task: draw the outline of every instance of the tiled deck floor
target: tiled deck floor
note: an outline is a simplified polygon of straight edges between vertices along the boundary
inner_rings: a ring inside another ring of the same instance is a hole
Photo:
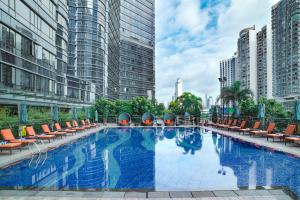
[[[0,200],[68,200],[101,199],[111,199],[115,200],[120,199],[164,199],[166,200],[171,199],[210,200],[291,200],[293,199],[282,191],[284,190],[250,190],[228,191],[215,191],[187,192],[78,192],[58,191],[60,192],[52,191],[22,191],[6,190],[2,190],[0,193]]]

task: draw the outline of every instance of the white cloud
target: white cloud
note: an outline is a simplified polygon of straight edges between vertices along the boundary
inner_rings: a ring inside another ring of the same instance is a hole
[[[201,96],[207,93],[216,97],[219,92],[219,86],[218,82],[219,70],[218,66],[220,60],[232,56],[236,48],[237,38],[240,30],[246,27],[254,25],[259,29],[264,25],[270,23],[271,11],[271,6],[278,2],[278,0],[231,0],[230,4],[227,4],[222,0],[219,4],[200,10],[200,0],[156,0],[156,36],[157,40],[156,47],[156,97],[160,102],[170,101],[173,94],[175,81],[179,77],[184,80],[184,90],[192,92]],[[215,14],[218,18],[216,22],[217,26],[212,28],[206,28],[211,21],[211,13]]]

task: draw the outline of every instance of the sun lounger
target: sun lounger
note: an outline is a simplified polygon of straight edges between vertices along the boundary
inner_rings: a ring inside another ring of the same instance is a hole
[[[300,144],[300,136],[295,136],[293,137],[286,137],[284,141],[285,141],[285,146],[287,143],[291,143]]]
[[[280,140],[280,141],[284,141],[286,136],[287,137],[288,137],[293,135],[296,129],[296,125],[288,125],[287,129],[283,132],[285,133],[268,134],[266,136],[268,141],[269,138],[273,138],[273,142],[274,142],[276,138]]]
[[[50,131],[49,126],[46,124],[44,124],[40,127],[42,127],[43,133],[44,133],[48,135],[53,135],[58,136],[62,138],[64,135],[65,137],[67,133],[66,132],[62,132],[56,131],[54,132]]]
[[[77,121],[75,120],[73,120],[73,126],[76,128],[80,128],[87,129],[88,127],[83,126],[79,126]]]
[[[229,125],[225,125],[221,128],[227,128],[236,126],[238,121],[236,118],[235,120],[233,120],[232,124]]]
[[[220,127],[224,125],[226,125],[226,120],[225,118],[222,122],[215,125],[213,125],[217,128]]]
[[[93,123],[92,124],[88,118],[86,121],[87,125],[89,125],[93,127],[99,127],[99,124]]]
[[[82,127],[89,128],[93,128],[91,126],[86,124],[84,120],[81,120]]]
[[[233,121],[231,118],[230,121],[229,119],[227,124],[219,125],[218,128],[225,128],[230,127]]]
[[[229,130],[234,131],[239,131],[240,129],[244,129],[246,126],[247,121],[246,123],[246,121],[242,121],[240,126],[233,126],[228,128]]]
[[[258,130],[260,126],[260,121],[256,121],[253,126],[252,128],[245,128],[239,129],[239,132],[245,134],[243,133],[247,133],[251,131]]]
[[[68,129],[69,128],[65,129],[62,129],[59,123],[55,123],[54,125],[55,129],[59,132],[64,132],[72,134],[72,135],[76,133],[76,130]]]
[[[24,138],[20,139],[15,139],[15,138],[11,130],[12,129],[4,129],[0,131],[2,132],[1,133],[3,140],[8,141],[10,143],[21,143],[22,145],[26,145],[31,144],[36,142],[36,139],[28,139]]]
[[[12,150],[17,149],[19,149],[21,152],[22,143],[14,143],[4,142],[0,142],[0,151],[2,152],[4,150],[9,150],[10,152],[10,154],[12,154]]]
[[[46,140],[48,140],[50,142],[52,138],[54,140],[56,136],[54,135],[45,135],[47,134],[37,135],[35,132],[35,131],[32,126],[28,126],[27,128],[26,126],[26,134],[27,134],[26,138],[31,139]]]
[[[266,136],[268,134],[272,134],[276,126],[276,124],[274,123],[270,123],[267,128],[266,130],[253,130],[249,132],[250,136]]]
[[[69,121],[67,121],[66,124],[67,128],[72,130],[81,131],[85,130],[85,128],[83,127],[73,127]]]

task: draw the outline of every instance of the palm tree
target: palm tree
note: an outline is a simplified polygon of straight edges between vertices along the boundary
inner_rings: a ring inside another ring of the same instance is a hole
[[[223,102],[223,104],[229,105],[231,102],[233,106],[233,108],[236,108],[240,102],[249,98],[253,98],[253,93],[250,89],[246,88],[245,89],[241,88],[241,84],[239,81],[235,81],[230,87],[226,87],[222,88],[220,96],[217,99],[217,101],[222,100]]]

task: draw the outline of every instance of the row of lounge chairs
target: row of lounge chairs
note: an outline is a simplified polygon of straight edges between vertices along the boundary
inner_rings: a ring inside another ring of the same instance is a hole
[[[290,143],[300,144],[300,136],[295,135],[296,130],[297,126],[294,124],[289,124],[284,132],[275,132],[276,124],[272,122],[268,124],[267,128],[264,130],[260,130],[261,123],[260,121],[256,121],[253,125],[254,126],[246,128],[247,122],[246,120],[240,122],[238,127],[238,120],[236,119],[232,120],[232,119],[227,120],[225,119],[223,120],[219,119],[217,123],[209,124],[205,122],[207,126],[212,126],[216,128],[225,129],[229,129],[227,130],[233,131],[244,134],[248,134],[251,136],[256,136],[265,137],[267,140],[272,139],[274,143],[275,140],[279,140],[279,142],[284,142],[285,144]]]
[[[54,126],[55,131],[51,131],[48,125],[49,124],[42,124],[41,126],[42,132],[41,134],[37,134],[34,129],[33,126],[27,126],[26,129],[26,135],[24,138],[18,139],[15,138],[11,130],[12,129],[4,129],[0,131],[3,140],[0,144],[0,151],[5,150],[9,150],[11,155],[12,154],[12,150],[16,149],[20,149],[21,152],[22,148],[22,147],[35,143],[46,140],[50,143],[52,139],[53,140],[54,140],[59,137],[61,138],[65,137],[70,134],[73,135],[81,131],[97,127],[99,127],[99,125],[95,123],[89,123],[91,122],[87,119],[88,120],[81,120],[81,126],[79,126],[77,121],[75,120],[73,121],[73,125],[71,125],[71,122],[67,121],[66,124],[66,128],[63,129],[59,123],[55,123]]]

